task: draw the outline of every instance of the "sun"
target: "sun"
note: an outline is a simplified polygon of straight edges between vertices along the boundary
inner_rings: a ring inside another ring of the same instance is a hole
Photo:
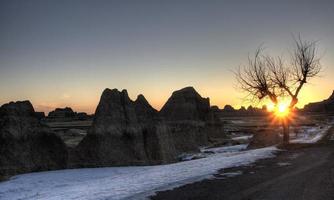
[[[274,110],[275,115],[279,117],[285,117],[289,115],[289,109],[288,104],[281,102],[276,106],[276,108]]]
[[[289,106],[289,102],[285,100],[280,101],[277,105],[276,105],[271,102],[270,101],[267,105],[267,109],[269,113],[270,112],[274,114],[276,116],[280,118],[282,118],[287,117],[290,113]]]

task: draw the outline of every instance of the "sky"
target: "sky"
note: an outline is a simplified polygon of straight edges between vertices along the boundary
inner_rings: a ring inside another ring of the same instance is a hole
[[[303,89],[300,96],[299,108],[309,102],[319,101],[329,97],[334,88],[334,21],[334,1],[329,0],[299,1],[288,0],[274,1],[223,1],[192,1],[188,0],[172,1],[135,1],[73,0],[69,1],[57,0],[20,0],[0,0],[0,104],[20,100],[29,100],[33,103],[35,110],[47,112],[57,107],[69,106],[78,111],[94,113],[102,91],[106,88],[126,89],[133,101],[138,94],[143,94],[154,108],[159,110],[174,91],[191,85],[204,97],[210,97],[211,104],[221,107],[228,103],[236,107],[249,105],[244,93],[238,89],[233,70],[247,63],[247,59],[260,45],[264,46],[267,53],[283,56],[288,62],[293,46],[293,35],[300,34],[305,40],[318,40],[318,51],[323,69],[319,77],[313,79]]]

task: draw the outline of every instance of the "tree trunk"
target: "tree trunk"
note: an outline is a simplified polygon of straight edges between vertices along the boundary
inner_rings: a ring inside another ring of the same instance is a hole
[[[284,119],[282,120],[283,132],[283,143],[285,144],[289,144],[289,125],[286,119]]]

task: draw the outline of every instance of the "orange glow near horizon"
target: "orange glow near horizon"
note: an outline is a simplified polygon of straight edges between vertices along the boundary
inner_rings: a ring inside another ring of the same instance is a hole
[[[18,92],[12,97],[3,97],[0,101],[1,105],[11,101],[30,100],[36,111],[42,111],[47,113],[59,107],[69,107],[78,112],[86,112],[93,115],[99,102],[100,96],[103,90],[104,86],[100,86],[93,89],[83,90],[81,88],[77,87],[61,92],[53,93],[49,95],[48,91],[35,90],[22,96]],[[204,98],[209,97],[211,106],[216,105],[222,109],[227,104],[232,105],[235,109],[239,109],[241,106],[248,107],[249,105],[260,108],[264,105],[266,105],[269,112],[273,112],[276,108],[274,104],[268,99],[260,103],[254,103],[248,102],[241,98],[244,96],[239,91],[235,90],[231,87],[217,87],[218,84],[203,86],[198,85],[194,85],[195,90]],[[138,94],[143,94],[154,109],[160,110],[174,91],[182,88],[182,86],[187,84],[180,84],[173,86],[163,87],[159,85],[155,87],[128,89],[129,95],[132,100],[135,100]],[[333,90],[330,88],[320,90],[319,87],[325,88],[320,83],[319,86],[314,86],[306,87],[301,94],[297,106],[299,108],[303,108],[304,105],[310,102],[317,102],[328,98],[332,94]],[[284,99],[279,99],[279,101],[286,105],[289,105],[289,98]],[[118,87],[121,89],[129,87]],[[109,86],[113,84],[105,84]]]

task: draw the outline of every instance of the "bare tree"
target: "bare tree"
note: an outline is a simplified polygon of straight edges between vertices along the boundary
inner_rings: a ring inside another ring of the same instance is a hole
[[[308,41],[302,40],[300,36],[294,39],[295,47],[291,57],[291,65],[287,66],[282,57],[271,57],[273,56],[263,54],[263,48],[259,48],[256,50],[253,58],[248,57],[248,65],[241,67],[234,73],[241,89],[254,98],[252,99],[262,100],[268,97],[277,107],[279,97],[290,97],[289,111],[293,110],[298,102],[298,95],[305,84],[312,78],[318,75],[321,69],[320,60],[317,54],[316,41]],[[288,122],[286,119],[282,119],[283,131],[283,143],[289,143],[289,133]]]

